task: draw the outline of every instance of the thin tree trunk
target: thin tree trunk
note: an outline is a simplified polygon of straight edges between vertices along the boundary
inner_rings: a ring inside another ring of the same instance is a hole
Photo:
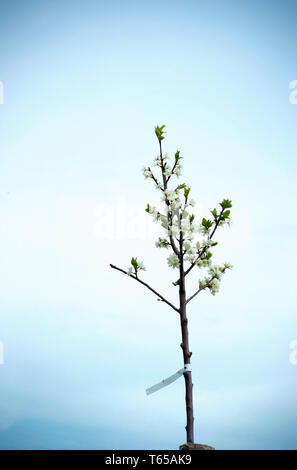
[[[181,236],[180,249],[180,284],[179,288],[180,308],[180,317],[181,325],[182,341],[181,346],[183,353],[184,364],[190,364],[190,359],[192,354],[189,349],[189,345],[188,322],[186,311],[186,303],[185,280],[184,269],[183,265],[182,244],[182,238]],[[186,413],[187,419],[186,430],[187,442],[194,443],[194,426],[193,403],[193,389],[192,376],[191,371],[184,372],[185,384],[185,389]]]
[[[183,255],[183,234],[180,229],[179,248],[179,258],[180,282],[179,287],[180,309],[180,315],[182,338],[181,347],[183,351],[184,364],[190,364],[190,359],[192,354],[189,349],[188,322],[186,312],[186,302],[185,279]],[[187,422],[186,427],[187,442],[194,443],[194,427],[193,404],[193,388],[191,371],[184,372],[186,395],[185,393]],[[167,190],[167,180],[163,163],[162,150],[162,144],[159,140],[162,175],[163,179],[164,190]],[[170,236],[171,245],[175,253],[177,254],[172,236]],[[166,203],[169,208],[169,202],[167,199]]]

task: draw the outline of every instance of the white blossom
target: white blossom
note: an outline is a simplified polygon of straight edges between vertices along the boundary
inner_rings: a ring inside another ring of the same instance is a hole
[[[173,172],[176,176],[178,179],[181,175],[182,165],[180,161],[178,160],[176,163],[175,168]]]
[[[164,193],[164,200],[166,200],[166,198],[171,202],[176,201],[174,200],[178,199],[178,194],[173,190],[165,190]]]
[[[185,252],[186,253],[189,255],[195,255],[196,253],[196,249],[192,246],[191,245],[189,242],[190,241],[185,241],[183,245]]]
[[[191,249],[191,244],[187,241],[185,242],[184,242],[183,246],[186,252]]]
[[[200,226],[199,226],[197,231],[202,234],[204,235],[208,235],[210,231],[210,228],[208,228],[204,226],[201,223]]]
[[[211,260],[209,259],[199,259],[196,261],[196,265],[200,268],[204,267],[211,266]]]
[[[145,262],[141,261],[139,262],[138,263],[138,270],[142,270],[146,271],[146,266],[145,268],[144,263]]]
[[[170,255],[167,259],[167,260],[169,267],[176,268],[180,267],[179,266],[179,259],[177,255],[175,254]]]
[[[156,212],[153,213],[153,220],[156,221],[160,220],[160,213],[156,211]]]
[[[168,248],[169,244],[169,241],[168,243],[167,239],[159,237],[155,244],[156,247],[159,248]]]
[[[182,219],[181,222],[181,230],[184,232],[189,231],[190,227],[190,221],[187,217],[186,219]]]
[[[150,170],[149,169],[144,167],[142,170],[143,174],[143,175],[145,178],[145,179],[153,177],[152,176],[152,174]]]
[[[194,199],[190,199],[189,204],[190,206],[194,207],[196,203]]]
[[[171,205],[173,209],[180,209],[182,206],[182,202],[178,199],[177,199],[173,201]]]
[[[215,295],[219,290],[220,284],[218,279],[214,279],[210,284],[210,291],[212,295]]]
[[[181,169],[179,168],[175,168],[174,173],[178,178],[181,176]]]
[[[222,268],[218,266],[212,266],[209,270],[209,275],[210,273],[211,277],[215,276],[217,280],[218,279],[221,279],[223,272],[222,273]]]
[[[171,226],[168,227],[169,236],[170,235],[172,235],[174,237],[178,237],[180,235],[180,231],[178,226],[176,222],[173,222]]]
[[[154,160],[154,166],[160,166],[161,168],[161,160],[160,156],[157,156]]]
[[[226,262],[224,264],[224,268],[227,269],[232,269],[233,267],[234,266],[230,264],[232,263]]]
[[[193,233],[197,233],[199,230],[199,226],[196,224],[191,224],[190,228],[189,230]]]
[[[190,261],[188,262],[194,263],[196,258],[194,254],[186,254],[184,258],[185,260],[186,261]]]

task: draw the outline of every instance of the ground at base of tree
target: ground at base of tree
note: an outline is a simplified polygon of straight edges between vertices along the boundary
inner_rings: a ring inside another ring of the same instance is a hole
[[[189,443],[184,443],[186,444],[182,444],[179,448],[179,450],[215,450],[215,448],[211,446],[203,444]]]

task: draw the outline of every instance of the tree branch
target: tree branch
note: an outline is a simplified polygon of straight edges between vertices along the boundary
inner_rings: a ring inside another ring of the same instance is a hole
[[[146,283],[138,278],[136,275],[131,274],[129,277],[134,279],[140,283],[145,286],[151,291],[159,298],[164,302],[170,306],[172,308],[179,313],[180,313],[180,310],[167,300],[160,294]],[[112,264],[110,264],[110,267],[123,273],[127,275],[129,274],[124,270]]]
[[[173,167],[171,171],[171,174],[167,177],[166,182],[167,185],[171,177],[174,173],[174,171],[176,167],[178,160],[175,160],[174,166]]]
[[[190,297],[186,300],[186,305],[189,302],[197,295],[203,290],[210,287],[211,282],[215,279],[217,279],[217,276],[215,275],[213,276],[212,276],[210,280],[204,286],[200,288]],[[222,274],[225,273],[226,269],[226,267],[225,267],[221,270]]]
[[[180,254],[178,249],[177,248],[173,238],[171,234],[169,237],[170,239],[170,243],[174,252],[178,257],[179,255]]]
[[[157,179],[154,175],[150,167],[148,167],[148,169],[150,172],[152,176],[153,181],[154,181],[157,186],[160,187],[160,188],[163,192],[164,190],[161,186]]]
[[[203,290],[209,287],[210,287],[211,282],[217,277],[215,276],[213,276],[206,285],[200,288],[190,297],[186,300],[186,305],[189,302],[197,295]]]

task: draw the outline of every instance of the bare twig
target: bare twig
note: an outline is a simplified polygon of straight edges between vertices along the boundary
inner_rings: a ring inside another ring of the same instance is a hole
[[[156,295],[159,299],[167,304],[172,308],[179,313],[181,311],[170,302],[166,299],[154,289],[146,283],[138,278],[136,275],[131,274],[131,275],[128,276],[133,279],[134,279],[140,283],[145,286]],[[110,267],[119,271],[127,275],[129,274],[124,270],[112,264],[110,264]]]
[[[163,192],[164,190],[161,186],[157,179],[154,175],[150,167],[148,167],[148,169],[150,172],[153,180],[158,187],[160,187],[160,188]]]

